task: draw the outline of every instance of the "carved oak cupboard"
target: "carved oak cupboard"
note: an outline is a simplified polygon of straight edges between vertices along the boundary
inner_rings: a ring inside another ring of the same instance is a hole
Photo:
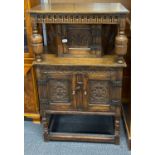
[[[50,4],[43,4],[32,8],[29,12],[30,13],[33,26],[33,33],[31,39],[33,51],[36,59],[33,63],[36,73],[36,74],[40,105],[40,111],[44,128],[44,137],[45,141],[52,140],[70,140],[83,141],[106,142],[112,142],[119,145],[120,129],[120,119],[122,79],[123,69],[126,65],[123,57],[127,51],[127,44],[128,40],[125,34],[125,28],[126,18],[128,11],[124,6],[119,3],[87,3],[84,5],[81,3],[59,3],[61,4],[52,3]],[[110,55],[107,53],[104,42],[104,38],[106,31],[106,25],[112,25],[115,33],[114,38],[113,48]],[[43,23],[52,29],[52,34],[48,34],[53,45],[51,48],[45,48],[43,41],[42,34],[38,34],[38,26]],[[83,128],[80,127],[81,124]],[[67,128],[69,132],[66,131]]]

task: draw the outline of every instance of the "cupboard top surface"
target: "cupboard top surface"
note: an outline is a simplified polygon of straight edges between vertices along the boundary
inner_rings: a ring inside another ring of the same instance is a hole
[[[79,13],[85,13],[90,14],[88,13],[99,14],[127,14],[129,11],[120,3],[52,3],[50,4],[42,4],[34,7],[28,12],[33,13],[70,13],[74,14]]]
[[[126,63],[125,62],[121,64],[118,64],[116,61],[116,56],[112,55],[108,55],[100,58],[62,58],[55,56],[57,55],[48,54],[44,54],[43,56],[43,60],[42,62],[38,62],[34,61],[33,64],[36,65],[43,65],[60,66],[81,66],[98,67],[126,67]]]

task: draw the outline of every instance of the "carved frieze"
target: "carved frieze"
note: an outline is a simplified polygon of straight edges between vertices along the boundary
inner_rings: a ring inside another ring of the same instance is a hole
[[[52,14],[54,13],[48,14],[38,14],[40,13],[35,14],[31,13],[31,17],[32,15],[35,19],[37,23],[45,23],[66,24],[117,24],[119,23],[119,19],[124,17],[124,18],[126,17],[122,15],[110,14],[92,14],[59,14]]]

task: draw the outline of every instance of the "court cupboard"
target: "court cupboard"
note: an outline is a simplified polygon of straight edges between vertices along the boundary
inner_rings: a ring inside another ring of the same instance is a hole
[[[41,4],[31,8],[29,11],[33,28],[31,39],[32,50],[35,55],[35,59],[33,63],[36,76],[37,86],[40,108],[40,113],[42,117],[42,121],[44,128],[44,137],[45,141],[54,140],[69,140],[82,141],[105,142],[111,142],[119,145],[120,129],[120,113],[121,107],[123,68],[127,66],[123,57],[127,52],[128,37],[125,34],[126,19],[129,12],[121,3],[92,3],[53,3]],[[47,47],[45,44],[41,29],[40,31],[41,24],[45,24],[48,29],[47,32]]]

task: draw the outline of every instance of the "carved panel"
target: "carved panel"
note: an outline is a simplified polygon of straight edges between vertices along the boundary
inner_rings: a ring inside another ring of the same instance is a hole
[[[120,18],[124,18],[127,16],[125,15],[108,14],[101,15],[89,14],[88,15],[84,14],[74,14],[76,15],[70,14],[54,14],[52,13],[42,14],[36,13],[38,14],[32,13],[31,12],[31,16],[33,16],[37,23],[46,23],[67,24],[98,24],[118,24]]]
[[[51,79],[48,83],[48,87],[49,91],[47,92],[50,94],[48,94],[50,102],[52,103],[50,104],[55,103],[69,103],[71,100],[71,81],[63,79]]]
[[[110,86],[108,81],[103,81],[91,80],[89,83],[89,96],[90,104],[104,103],[105,104],[109,102],[110,94]]]
[[[82,25],[84,26],[78,25],[70,25],[67,27],[68,45],[70,47],[90,47],[92,40],[91,31],[91,27],[88,25]]]

